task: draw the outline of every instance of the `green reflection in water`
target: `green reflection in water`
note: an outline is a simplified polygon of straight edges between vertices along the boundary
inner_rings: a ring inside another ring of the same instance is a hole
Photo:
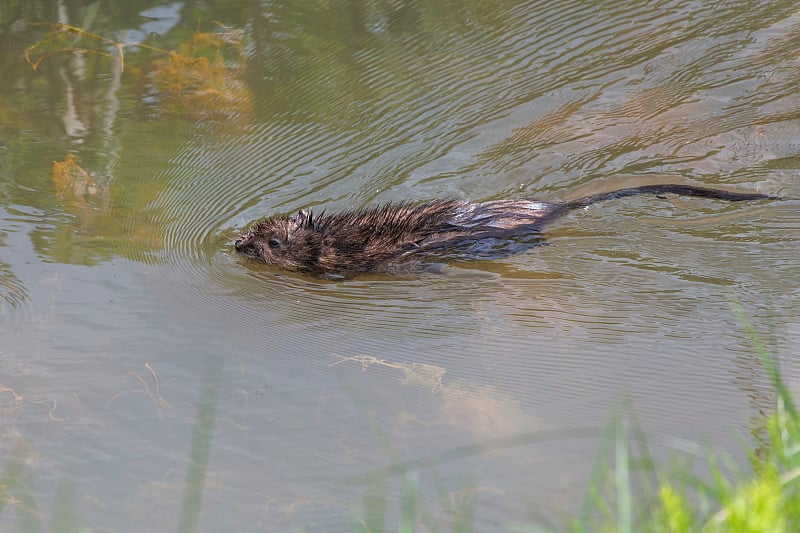
[[[454,34],[470,31],[474,24],[498,28],[502,25],[499,6],[480,2],[412,2],[395,6],[356,1],[293,3],[210,2],[202,6],[186,6],[171,16],[158,2],[131,2],[110,11],[101,2],[65,4],[60,10],[54,2],[41,0],[0,6],[2,82],[0,86],[0,132],[1,139],[0,196],[4,204],[32,207],[35,211],[29,233],[37,254],[51,261],[92,266],[117,256],[149,262],[160,261],[165,244],[164,231],[173,216],[154,203],[174,182],[171,163],[199,132],[214,131],[219,140],[247,130],[254,113],[266,122],[304,121],[313,114],[314,121],[348,129],[365,120],[374,121],[386,112],[386,108],[364,106],[396,91],[395,81],[410,75],[406,35],[428,35],[430,52],[441,60],[447,57],[436,49]],[[382,68],[389,76],[375,81],[359,56],[376,52],[394,60]],[[166,19],[171,25],[162,35],[147,35],[149,25],[138,13],[151,8],[159,9],[152,20]],[[58,179],[52,167],[73,155],[83,171]]]
[[[139,260],[155,260],[163,244],[163,230],[168,215],[151,205],[170,184],[169,164],[201,123],[217,120],[220,125],[249,114],[250,99],[240,79],[244,56],[227,52],[238,49],[242,36],[224,29],[208,32],[175,33],[184,42],[175,42],[176,52],[148,46],[123,46],[122,42],[103,36],[104,31],[115,36],[128,22],[98,11],[99,2],[83,8],[72,6],[59,15],[63,24],[56,25],[51,17],[22,19],[2,34],[15,45],[2,48],[5,84],[0,85],[4,164],[1,168],[3,203],[34,207],[36,221],[30,235],[37,252],[52,261],[91,265],[118,255]],[[70,171],[58,171],[59,165],[74,162]],[[79,20],[83,26],[68,25],[71,19]]]

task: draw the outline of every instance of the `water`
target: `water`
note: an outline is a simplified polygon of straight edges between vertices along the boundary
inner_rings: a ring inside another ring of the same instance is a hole
[[[0,451],[4,468],[21,460],[29,487],[0,513],[2,530],[22,527],[21,516],[46,524],[65,507],[93,531],[215,530],[351,530],[366,502],[385,501],[388,529],[395,529],[403,484],[415,482],[430,518],[445,530],[452,520],[450,503],[474,490],[476,530],[509,529],[514,522],[560,527],[580,502],[605,423],[620,404],[634,410],[658,457],[670,456],[678,439],[740,451],[738,438],[758,433],[772,407],[773,392],[728,299],[740,301],[795,387],[800,326],[797,201],[729,203],[692,198],[629,197],[576,212],[547,229],[548,245],[496,261],[454,262],[442,273],[402,277],[368,276],[345,282],[319,281],[274,270],[232,254],[233,237],[261,216],[309,207],[332,211],[388,201],[454,197],[474,200],[529,198],[558,201],[622,187],[671,181],[797,197],[800,144],[797,41],[800,19],[796,3],[621,2],[613,5],[471,2],[341,3],[302,5],[242,1],[204,4],[130,2],[112,12],[103,4],[35,2],[0,9],[2,68],[0,110]],[[33,23],[58,21],[92,32],[79,39]],[[78,159],[59,175],[69,153]]]

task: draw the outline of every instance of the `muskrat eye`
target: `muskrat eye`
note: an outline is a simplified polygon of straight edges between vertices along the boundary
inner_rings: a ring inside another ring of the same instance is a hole
[[[271,248],[276,248],[280,246],[280,241],[276,238],[272,237],[274,238],[270,238],[268,242],[268,246]]]

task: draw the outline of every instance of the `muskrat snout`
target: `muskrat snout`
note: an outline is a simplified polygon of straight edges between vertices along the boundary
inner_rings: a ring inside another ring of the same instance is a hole
[[[250,234],[246,234],[237,238],[234,242],[234,247],[236,251],[245,255],[253,257],[259,257],[251,235]]]

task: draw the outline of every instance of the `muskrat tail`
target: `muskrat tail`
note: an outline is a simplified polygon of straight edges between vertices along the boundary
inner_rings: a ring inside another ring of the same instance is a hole
[[[560,206],[567,209],[575,209],[588,206],[595,203],[623,197],[645,194],[657,195],[670,194],[718,199],[734,202],[764,199],[780,199],[777,197],[759,193],[738,193],[717,189],[677,184],[656,184],[622,189],[589,196],[566,202]]]

